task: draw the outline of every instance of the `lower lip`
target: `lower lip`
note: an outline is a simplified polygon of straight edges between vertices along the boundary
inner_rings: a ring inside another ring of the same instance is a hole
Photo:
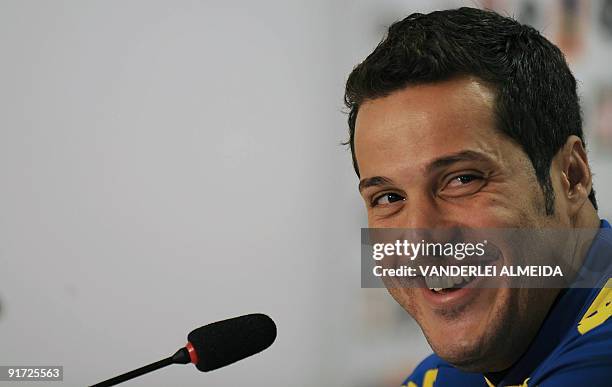
[[[462,288],[442,293],[432,291],[427,288],[422,288],[421,290],[424,298],[429,305],[439,308],[443,308],[457,306],[467,303],[476,296],[476,289],[472,288]]]

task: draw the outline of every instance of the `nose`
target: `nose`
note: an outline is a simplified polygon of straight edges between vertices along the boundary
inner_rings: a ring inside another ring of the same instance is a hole
[[[461,220],[455,219],[449,211],[446,211],[443,205],[436,202],[434,198],[423,195],[424,196],[413,197],[407,201],[407,205],[403,208],[402,212],[398,218],[398,225],[395,227],[404,229],[404,235],[414,240],[424,240],[432,242],[449,242],[458,239],[460,234]]]
[[[407,202],[398,218],[398,228],[421,229],[433,229],[443,227],[447,222],[445,215],[438,204],[430,197],[423,195],[412,195],[407,200]]]

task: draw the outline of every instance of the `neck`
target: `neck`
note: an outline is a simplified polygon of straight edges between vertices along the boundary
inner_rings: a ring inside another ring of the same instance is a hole
[[[589,201],[581,210],[572,221],[572,227],[575,232],[575,238],[568,238],[570,239],[574,239],[573,258],[573,267],[577,270],[582,266],[595,237],[599,230],[600,224],[600,220],[595,210]]]

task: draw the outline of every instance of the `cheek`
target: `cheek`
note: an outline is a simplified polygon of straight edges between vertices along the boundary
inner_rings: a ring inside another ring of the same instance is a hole
[[[483,198],[480,200],[472,200],[469,204],[457,205],[453,210],[453,218],[451,222],[466,228],[473,228],[477,229],[486,228],[496,228],[513,227],[521,217],[520,211],[517,210],[512,203],[504,203],[497,199]]]
[[[467,206],[462,210],[463,217],[459,218],[459,221],[467,225],[479,228],[514,228],[523,225],[535,224],[538,213],[534,205],[534,198],[527,196],[525,194],[512,197],[499,195],[493,196],[482,196],[474,200],[468,208]],[[465,216],[466,212],[470,216]]]

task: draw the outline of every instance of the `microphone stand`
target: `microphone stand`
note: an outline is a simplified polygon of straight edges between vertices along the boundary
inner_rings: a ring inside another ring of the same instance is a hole
[[[110,387],[145,374],[167,366],[173,364],[186,364],[190,363],[190,357],[187,348],[181,348],[173,355],[169,357],[150,364],[104,381],[91,386],[92,387]]]

